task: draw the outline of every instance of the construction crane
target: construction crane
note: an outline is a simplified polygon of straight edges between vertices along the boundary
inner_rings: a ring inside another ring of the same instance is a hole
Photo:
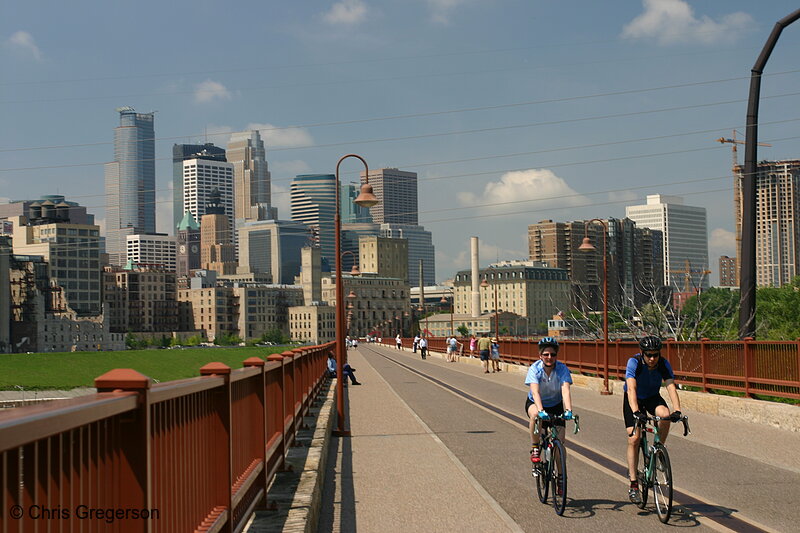
[[[668,272],[672,274],[684,274],[684,285],[683,292],[688,293],[690,289],[692,274],[699,274],[703,276],[712,272],[710,270],[698,269],[691,269],[690,261],[687,258],[685,261],[685,268],[680,270],[669,269]]]
[[[745,141],[739,140],[737,138],[737,132],[734,128],[733,133],[733,138],[727,138],[721,137],[717,139],[717,142],[724,144],[724,143],[728,143],[732,144],[732,168],[735,169],[738,165],[737,144],[746,144]],[[773,145],[766,143],[762,143],[758,142],[760,143],[755,143],[759,146],[771,147]]]

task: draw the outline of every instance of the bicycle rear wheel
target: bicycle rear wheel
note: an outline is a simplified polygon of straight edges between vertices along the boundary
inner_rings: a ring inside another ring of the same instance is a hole
[[[671,515],[673,491],[672,477],[670,460],[666,448],[662,445],[657,443],[654,453],[654,462],[655,466],[654,471],[653,489],[656,508],[659,518],[662,523],[667,523]]]
[[[566,456],[564,446],[560,440],[556,439],[553,443],[551,462],[552,466],[552,477],[551,475],[552,487],[553,505],[556,513],[560,516],[564,513],[567,495],[567,475]]]
[[[647,503],[649,487],[648,485],[647,476],[648,460],[649,458],[646,447],[644,444],[644,438],[640,442],[639,458],[637,468],[637,476],[640,490],[641,500],[637,505],[640,509],[644,509]]]
[[[548,474],[549,468],[549,464],[543,461],[539,463],[539,466],[534,466],[534,468],[538,468],[538,475],[535,477],[538,496],[541,503],[546,503],[548,497],[549,479]]]

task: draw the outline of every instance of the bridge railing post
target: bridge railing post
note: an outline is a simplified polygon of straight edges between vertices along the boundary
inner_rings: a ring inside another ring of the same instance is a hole
[[[266,455],[266,448],[268,437],[268,410],[266,394],[266,384],[265,361],[258,357],[250,357],[243,361],[244,368],[253,367],[257,367],[261,370],[257,394],[261,409],[261,419],[253,422],[260,425],[260,433],[259,451],[264,466],[261,473],[258,477],[257,483],[263,490],[266,495],[269,482],[268,471],[268,459]]]
[[[213,362],[201,367],[200,372],[201,376],[219,376],[224,378],[224,385],[214,390],[212,397],[212,403],[218,418],[212,422],[214,426],[207,434],[214,454],[213,464],[207,465],[211,470],[211,478],[214,485],[215,500],[219,502],[219,506],[227,510],[228,518],[224,523],[222,531],[228,533],[232,532],[233,510],[232,488],[233,480],[233,452],[231,426],[231,385],[230,378],[231,368],[223,363]]]
[[[126,508],[153,509],[152,492],[152,464],[150,390],[152,382],[149,378],[132,369],[114,369],[96,378],[95,386],[99,392],[133,391],[140,395],[136,410],[121,419],[117,427],[118,433],[115,440],[119,450],[114,460],[118,462],[117,476],[114,482],[119,491],[108,491],[118,496],[115,502],[113,495],[110,507],[119,509]],[[129,532],[150,532],[152,527],[152,520],[124,520],[119,522],[120,531]],[[163,509],[158,511],[166,514],[169,510]]]

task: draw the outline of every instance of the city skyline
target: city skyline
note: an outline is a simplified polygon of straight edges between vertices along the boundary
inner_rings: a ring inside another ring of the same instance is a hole
[[[735,256],[731,151],[713,140],[743,126],[749,70],[774,22],[796,7],[783,1],[757,7],[742,0],[713,5],[679,0],[582,7],[511,2],[501,10],[483,1],[386,6],[375,2],[354,0],[345,2],[318,2],[279,10],[270,5],[258,6],[247,22],[203,4],[189,12],[178,4],[162,10],[148,41],[135,48],[59,5],[42,17],[42,6],[14,5],[15,17],[0,22],[0,63],[13,76],[0,97],[7,110],[7,126],[0,129],[0,196],[16,200],[63,192],[89,209],[107,234],[108,214],[100,194],[104,164],[110,160],[115,106],[129,105],[138,110],[157,110],[155,140],[157,231],[173,233],[171,151],[173,144],[211,142],[224,149],[233,131],[259,130],[272,176],[272,198],[280,219],[288,219],[288,185],[297,173],[331,173],[340,155],[356,151],[374,168],[395,167],[419,174],[419,223],[434,235],[438,280],[446,279],[468,264],[468,236],[479,235],[485,260],[526,257],[526,226],[543,219],[623,218],[625,205],[642,204],[648,194],[676,195],[708,210],[709,262],[713,271],[720,255]],[[774,146],[759,149],[759,160],[797,158],[790,94],[781,88],[796,81],[791,54],[799,35],[787,30],[772,55],[762,89],[761,139]],[[386,29],[399,23],[413,29],[413,39],[386,38]],[[216,39],[195,62],[189,52],[199,47],[210,24]],[[120,19],[121,6],[97,6],[97,19]],[[344,164],[342,182],[357,181],[359,168]],[[247,32],[250,24],[266,25],[267,31]],[[162,25],[181,15],[182,25]]]

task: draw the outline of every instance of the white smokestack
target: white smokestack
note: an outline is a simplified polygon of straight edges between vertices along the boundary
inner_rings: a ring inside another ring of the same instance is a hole
[[[470,238],[471,248],[471,272],[472,284],[471,299],[472,303],[471,308],[471,314],[474,319],[480,316],[480,295],[479,288],[480,284],[479,273],[479,238],[474,236]]]

